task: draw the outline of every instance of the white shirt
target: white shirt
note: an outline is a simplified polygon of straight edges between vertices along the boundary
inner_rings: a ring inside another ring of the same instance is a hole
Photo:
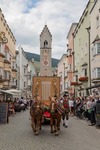
[[[69,107],[74,107],[74,101],[73,100],[69,100]]]
[[[92,102],[90,101],[91,100],[87,101],[87,105],[86,103],[87,109],[91,109],[92,107]]]

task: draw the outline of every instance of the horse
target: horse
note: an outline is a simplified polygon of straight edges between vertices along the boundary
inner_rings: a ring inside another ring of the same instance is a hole
[[[42,108],[42,104],[40,100],[38,99],[34,102],[35,103],[31,105],[30,109],[31,123],[32,121],[31,127],[32,125],[33,133],[34,131],[36,136],[37,135],[39,134],[39,130],[41,130],[42,118],[43,112]]]
[[[55,135],[58,135],[58,130],[60,130],[61,114],[60,111],[59,111],[57,103],[53,97],[50,102],[50,123],[51,129],[51,133],[54,133],[55,131]]]

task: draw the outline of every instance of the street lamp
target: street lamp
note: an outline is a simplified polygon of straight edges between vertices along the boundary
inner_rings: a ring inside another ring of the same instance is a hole
[[[90,92],[91,95],[91,60],[90,47],[90,31],[91,27],[90,26],[87,28],[86,29],[88,33],[88,41],[89,47],[88,45],[89,51],[89,80]]]

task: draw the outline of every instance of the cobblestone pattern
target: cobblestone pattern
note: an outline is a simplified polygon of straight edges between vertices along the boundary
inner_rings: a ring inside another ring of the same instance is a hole
[[[86,122],[79,120],[78,120],[74,117],[70,117],[69,123],[69,127],[67,128],[63,128],[65,127],[61,126],[61,130],[58,137],[57,135],[55,138],[55,135],[50,133],[50,126],[48,125],[43,125],[42,129],[39,136],[35,136],[33,132],[32,132],[30,119],[29,118],[29,110],[19,113],[16,114],[15,117],[10,117],[10,121],[9,124],[0,124],[0,150],[100,150],[100,130],[99,130],[94,127],[92,127],[88,126]]]

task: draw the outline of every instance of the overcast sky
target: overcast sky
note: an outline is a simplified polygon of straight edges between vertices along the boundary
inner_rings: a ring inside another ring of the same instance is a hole
[[[16,47],[17,49],[18,45],[22,45],[23,49],[26,51],[34,53],[40,54],[40,48],[39,37],[41,32],[45,25],[46,23],[52,35],[52,57],[60,59],[62,55],[62,54],[66,53],[66,43],[67,45],[66,37],[68,33],[70,27],[73,22],[78,22],[89,0],[0,0],[0,8],[1,8],[6,20],[14,35],[16,39]]]

